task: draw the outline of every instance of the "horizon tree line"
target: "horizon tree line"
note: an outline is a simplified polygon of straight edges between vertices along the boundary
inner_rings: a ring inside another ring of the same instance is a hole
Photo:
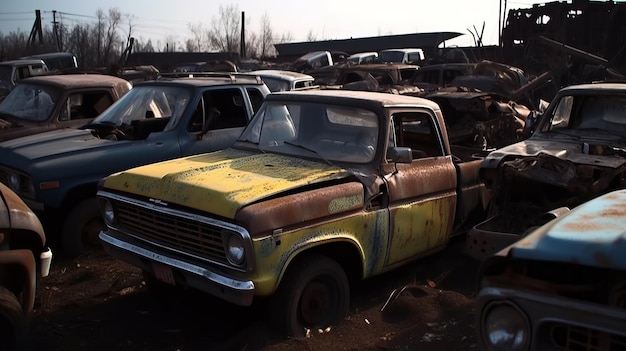
[[[96,21],[92,24],[76,24],[72,26],[65,25],[61,22],[56,22],[53,28],[48,27],[42,28],[42,39],[34,43],[27,32],[13,31],[7,34],[0,33],[0,61],[11,60],[34,54],[53,52],[70,52],[77,56],[79,67],[86,69],[105,67],[119,64],[122,56],[128,49],[132,39],[132,52],[238,52],[242,57],[262,59],[276,57],[276,52],[273,45],[294,40],[292,33],[283,33],[279,36],[274,34],[269,16],[265,13],[261,18],[259,32],[249,29],[250,19],[245,17],[245,53],[240,53],[241,41],[242,14],[237,5],[219,6],[217,17],[212,18],[207,29],[202,23],[188,24],[190,36],[177,43],[175,34],[169,34],[162,40],[153,41],[135,37],[135,26],[132,16],[124,16],[118,8],[111,8],[106,12],[100,9],[96,10]]]

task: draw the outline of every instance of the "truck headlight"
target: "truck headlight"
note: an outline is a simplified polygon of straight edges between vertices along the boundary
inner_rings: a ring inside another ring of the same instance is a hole
[[[7,172],[8,183],[8,187],[20,196],[28,197],[30,198],[34,198],[35,194],[34,186],[30,177],[17,173],[11,172]]]
[[[486,343],[488,350],[502,350],[519,351],[528,349],[530,338],[530,325],[525,315],[515,306],[509,303],[495,303],[488,307],[482,321],[483,325],[483,337]]]
[[[227,239],[226,254],[228,261],[232,264],[237,266],[241,266],[244,262],[245,258],[245,252],[243,239],[238,235],[230,234]]]
[[[20,188],[20,178],[18,174],[14,173],[9,173],[8,176],[8,185],[15,193],[19,194]]]
[[[111,201],[107,199],[101,199],[100,202],[102,215],[104,220],[107,225],[112,225],[115,223],[116,217],[113,205]]]

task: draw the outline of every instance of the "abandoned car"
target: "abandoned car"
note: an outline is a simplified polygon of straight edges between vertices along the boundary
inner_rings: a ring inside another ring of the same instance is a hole
[[[527,127],[532,135],[527,139],[491,152],[484,160],[481,166],[481,177],[491,192],[492,198],[488,219],[469,230],[467,238],[470,252],[475,258],[483,259],[524,236],[530,229],[543,224],[561,213],[556,209],[564,207],[572,208],[607,192],[625,187],[626,155],[626,84],[622,83],[601,82],[593,84],[573,85],[560,90],[543,115],[535,123],[533,117],[528,121]]]
[[[35,134],[57,129],[68,128],[76,128],[88,123],[128,92],[133,86],[126,80],[112,76],[97,74],[65,74],[34,77],[21,80],[5,99],[0,104],[0,142],[27,135]]]
[[[617,190],[586,202],[560,217],[537,229],[519,241],[490,257],[483,263],[478,277],[479,291],[476,300],[476,323],[478,350],[622,350],[626,344],[626,260],[624,254],[626,241],[624,228],[626,228],[626,190]]]
[[[258,70],[247,72],[247,73],[260,76],[271,92],[319,88],[314,82],[315,78],[307,74],[285,70],[277,70],[267,69],[265,70]]]
[[[148,163],[226,148],[235,141],[269,92],[265,84],[257,76],[223,73],[191,78],[166,78],[138,83],[125,95],[96,119],[78,129],[63,129],[5,141],[0,148],[0,181],[10,186],[40,217],[53,248],[60,247],[63,254],[73,256],[101,247],[97,236],[103,225],[95,199],[97,181],[114,172]]]
[[[36,287],[40,277],[48,276],[52,258],[52,252],[46,245],[46,238],[42,225],[36,216],[18,196],[5,185],[0,184],[0,336],[2,350],[20,350],[24,344],[30,322],[30,318],[35,302]]]
[[[441,110],[433,101],[394,94],[354,91],[307,90],[275,93],[268,96],[259,111],[234,145],[228,149],[144,166],[111,175],[99,183],[98,200],[108,230],[99,233],[105,249],[111,255],[142,269],[148,282],[191,287],[238,305],[247,306],[258,300],[268,299],[269,313],[273,326],[290,335],[305,335],[307,331],[328,328],[346,315],[350,302],[350,283],[377,275],[445,248],[451,236],[484,212],[487,196],[477,174],[480,161],[474,157],[474,151],[449,145]]]
[[[388,49],[382,50],[378,52],[378,61],[382,63],[389,63],[412,64],[418,64],[422,63],[425,59],[424,51],[420,48],[396,48],[394,49]]]
[[[21,59],[16,60],[4,61],[0,62],[0,100],[10,92],[15,86],[19,80],[30,77],[45,74],[50,70],[42,59]]]

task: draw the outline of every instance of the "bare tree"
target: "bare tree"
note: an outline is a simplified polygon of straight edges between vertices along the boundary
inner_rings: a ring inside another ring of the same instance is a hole
[[[188,28],[191,33],[193,37],[186,40],[185,44],[187,51],[192,52],[197,52],[208,51],[208,45],[209,41],[208,36],[206,32],[200,23],[195,24],[188,24]]]
[[[138,40],[136,38],[134,45],[134,52],[156,52],[151,39],[148,39],[148,40],[144,42],[143,37]]]
[[[261,32],[259,40],[260,48],[259,53],[261,58],[270,56],[274,56],[275,52],[273,45],[273,32],[271,26],[270,20],[266,11],[261,19]]]
[[[307,41],[317,41],[317,36],[313,33],[314,32],[310,29],[307,34]]]
[[[237,5],[231,5],[224,7],[220,5],[218,18],[213,18],[211,24],[211,28],[207,34],[212,48],[221,52],[238,52],[240,43],[240,12]]]
[[[108,21],[106,25],[106,30],[103,42],[104,43],[103,58],[101,64],[108,65],[112,59],[112,54],[115,49],[120,49],[116,46],[120,42],[119,38],[118,29],[121,22],[121,13],[118,8],[114,8],[109,10],[108,15]],[[113,58],[115,62],[117,58]]]

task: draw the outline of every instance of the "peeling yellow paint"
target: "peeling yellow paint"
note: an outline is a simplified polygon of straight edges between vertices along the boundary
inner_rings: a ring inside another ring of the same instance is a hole
[[[363,196],[361,193],[360,195],[344,196],[345,197],[336,198],[331,200],[328,206],[328,211],[330,214],[339,213],[355,207],[356,206],[363,203]]]
[[[177,159],[136,168],[112,175],[106,179],[105,184],[107,188],[136,193],[168,203],[174,203],[232,219],[237,210],[242,206],[279,193],[302,186],[328,180],[343,178],[349,174],[347,170],[322,163],[274,154],[256,154],[227,151],[221,151],[204,155]]]

